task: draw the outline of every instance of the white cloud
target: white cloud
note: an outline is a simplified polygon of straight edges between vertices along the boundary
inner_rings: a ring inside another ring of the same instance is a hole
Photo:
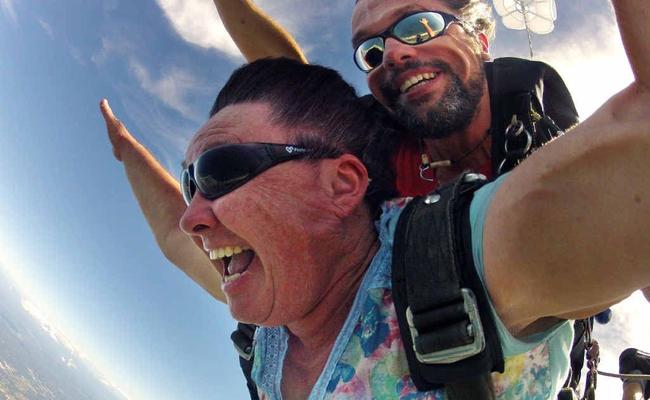
[[[78,367],[74,359],[73,358],[69,358],[61,357],[61,362],[68,368],[74,369],[78,369]]]
[[[29,299],[23,298],[21,302],[23,309],[41,324],[41,328],[57,343],[61,345],[65,348],[72,354],[77,354],[77,351],[70,340],[62,333],[60,329],[56,328],[51,321],[52,319],[47,316],[47,314]]]
[[[185,117],[192,120],[198,120],[199,116],[185,101],[186,97],[191,91],[199,89],[200,85],[190,73],[174,66],[170,71],[164,72],[159,79],[152,78],[151,74],[146,67],[137,61],[132,59],[130,63],[130,67],[141,86],[145,91],[157,97],[166,105],[182,114]]]
[[[199,46],[206,48],[214,48],[230,56],[236,57],[240,54],[237,48],[229,36],[220,20],[215,7],[211,1],[203,0],[157,0],[157,2],[162,9],[176,31],[184,40]]]
[[[68,43],[67,45],[69,53],[73,59],[79,63],[81,65],[86,65],[86,61],[81,50],[77,47],[73,45]]]
[[[37,18],[37,21],[38,23],[41,27],[51,39],[55,39],[54,38],[53,30],[50,24],[41,18]]]
[[[139,136],[139,140],[148,147],[166,169],[174,174],[177,170],[190,138],[201,122],[195,121],[181,121],[177,118],[173,118],[162,110],[160,105],[153,102],[144,94],[130,87],[118,87],[122,106],[129,120],[133,121],[132,132]]]
[[[13,0],[0,0],[0,8],[10,20],[12,23],[17,24],[17,15],[13,4]]]
[[[582,119],[590,115],[612,95],[631,83],[633,78],[613,17],[600,15],[590,17],[591,22],[587,26],[583,25],[576,31],[567,36],[559,36],[549,44],[535,51],[539,59],[549,63],[557,69],[571,92]],[[598,30],[593,29],[598,26]]]
[[[99,66],[103,64],[114,54],[122,56],[127,56],[135,53],[135,48],[133,43],[128,38],[123,36],[120,34],[114,34],[110,40],[107,36],[102,36],[101,41],[102,45],[100,49],[95,52],[91,57],[92,62]]]
[[[299,39],[299,43],[303,51],[323,44],[323,35],[328,33],[327,29],[328,23],[333,18],[349,18],[353,3],[349,0],[330,0],[325,8],[322,2],[313,0],[300,2],[300,12],[296,12],[296,0],[261,0],[255,2],[265,13],[269,15],[291,34]],[[176,32],[186,41],[205,48],[214,48],[232,57],[241,57],[239,51],[223,25],[213,3],[206,0],[156,0],[167,16]],[[321,32],[313,41],[303,37],[302,31]]]

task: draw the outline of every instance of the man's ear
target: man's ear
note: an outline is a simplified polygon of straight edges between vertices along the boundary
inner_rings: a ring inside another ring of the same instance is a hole
[[[350,154],[345,154],[335,159],[325,160],[326,172],[325,176],[332,200],[332,202],[336,208],[334,211],[337,217],[341,218],[353,214],[363,202],[369,183],[368,173],[363,163],[356,157]]]
[[[489,40],[487,36],[484,32],[479,32],[477,35],[477,39],[480,46],[481,53],[481,57],[483,61],[489,61],[491,57],[490,58],[489,49]]]

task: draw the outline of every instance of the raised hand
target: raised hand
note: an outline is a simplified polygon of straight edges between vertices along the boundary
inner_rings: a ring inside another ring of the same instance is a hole
[[[126,142],[132,145],[137,142],[122,122],[116,118],[108,102],[105,98],[100,101],[100,109],[106,124],[107,133],[113,148],[113,154],[118,161],[122,161],[122,157],[121,150]]]

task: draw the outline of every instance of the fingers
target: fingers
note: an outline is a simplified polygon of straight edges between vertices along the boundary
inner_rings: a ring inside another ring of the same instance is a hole
[[[102,99],[100,102],[100,109],[108,128],[115,128],[119,125],[120,121],[116,118],[109,104],[107,99]]]
[[[103,98],[100,102],[100,110],[105,121],[108,135],[112,145],[113,145],[113,154],[118,161],[122,161],[122,159],[119,148],[120,143],[124,141],[123,139],[130,136],[130,134],[126,129],[119,119],[116,118],[107,100]]]

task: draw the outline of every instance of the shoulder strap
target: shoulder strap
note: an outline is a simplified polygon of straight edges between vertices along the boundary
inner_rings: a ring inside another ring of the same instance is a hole
[[[494,61],[485,63],[486,77],[489,87],[492,122],[491,130],[492,138],[492,156],[493,170],[499,174],[507,172],[535,150],[578,123],[578,115],[571,96],[559,74],[550,66],[542,62],[509,57],[495,59]]]
[[[503,355],[485,290],[475,269],[471,248],[471,233],[469,223],[469,207],[474,191],[486,181],[480,174],[464,174],[457,181],[423,198],[417,198],[410,202],[400,216],[395,233],[392,270],[392,293],[412,380],[420,392],[446,386],[449,399],[494,399],[490,371],[504,371]]]
[[[237,328],[231,335],[231,339],[239,355],[239,360],[240,366],[245,377],[251,400],[260,400],[257,391],[257,387],[252,378],[253,357],[254,355],[253,339],[257,326],[252,324],[238,323]]]

